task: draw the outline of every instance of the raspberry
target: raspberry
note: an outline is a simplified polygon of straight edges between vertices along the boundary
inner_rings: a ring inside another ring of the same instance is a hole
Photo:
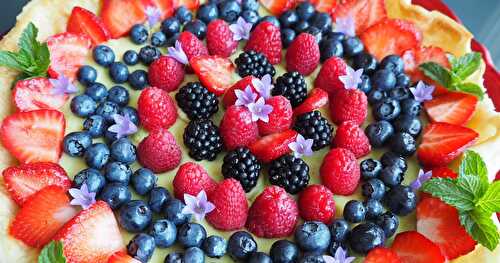
[[[340,81],[339,77],[347,74],[346,73],[347,66],[345,62],[342,58],[336,57],[335,56],[330,58],[324,62],[322,67],[315,80],[314,84],[315,88],[320,88],[330,93],[331,93],[339,89],[344,89],[344,84]]]
[[[288,72],[296,71],[306,76],[311,74],[316,68],[319,64],[320,60],[320,52],[319,47],[314,36],[310,34],[306,33],[302,33],[293,41],[287,51],[286,56],[286,67]]]
[[[358,158],[362,157],[369,153],[371,149],[371,146],[367,137],[362,129],[356,124],[352,122],[348,121],[340,124],[337,128],[335,136],[332,143],[333,147],[344,148],[350,150]]]
[[[232,150],[240,146],[245,146],[252,143],[256,141],[258,137],[258,127],[257,123],[252,121],[252,114],[244,107],[238,106],[234,106],[229,107],[224,115],[219,128],[222,139],[223,137],[224,144],[227,150]]]
[[[334,194],[343,195],[350,195],[355,191],[360,179],[360,169],[352,152],[343,148],[334,148],[326,155],[320,168],[320,174],[323,185],[329,188]]]
[[[335,217],[335,202],[333,198],[333,193],[326,187],[322,185],[311,185],[303,190],[300,195],[298,201],[300,216],[306,221],[318,221],[322,222],[326,224],[330,224]]]
[[[182,152],[173,135],[167,129],[156,129],[140,142],[137,149],[138,155],[138,159],[140,164],[156,173],[162,173],[173,169],[179,165],[182,156]]]
[[[289,129],[292,123],[293,119],[293,112],[292,107],[288,99],[282,96],[275,96],[266,100],[266,104],[273,106],[273,111],[269,115],[269,120],[267,123],[260,120],[258,122],[259,131],[261,135],[266,135],[283,131]]]
[[[168,56],[163,56],[153,62],[149,67],[148,74],[149,83],[151,86],[159,88],[169,92],[176,90],[180,85],[183,82],[185,74],[184,70],[184,66],[173,58]]]
[[[331,99],[329,100],[329,104],[331,116],[332,121],[336,124],[340,124],[346,121],[351,121],[357,125],[361,125],[367,117],[368,104],[366,95],[361,91],[357,89],[340,89],[331,94],[330,93]]]
[[[231,178],[226,179],[216,186],[214,190],[208,194],[208,200],[215,205],[215,210],[209,213],[206,218],[209,223],[217,229],[223,230],[225,231],[241,229],[245,224],[248,214],[248,205],[245,193],[239,181]]]
[[[172,184],[173,184],[174,194],[177,199],[183,200],[186,193],[195,196],[202,190],[205,190],[205,192],[210,193],[216,186],[216,182],[210,177],[206,171],[201,165],[192,162],[188,162],[181,165],[178,170]]]
[[[207,29],[207,44],[208,50],[211,55],[218,55],[224,57],[228,57],[234,52],[238,45],[238,42],[233,39],[233,32],[229,29],[229,24],[224,21],[225,20],[217,19],[209,23]]]
[[[179,36],[177,40],[181,43],[181,46],[187,57],[189,61],[194,58],[204,55],[208,55],[208,51],[202,41],[198,39],[195,35],[188,31],[183,31]]]
[[[140,122],[146,129],[151,130],[158,128],[168,128],[174,124],[177,118],[177,111],[176,106],[173,100],[167,92],[158,88],[154,87],[149,87],[142,91],[139,97],[138,102],[138,111]]]
[[[244,49],[246,51],[253,50],[257,52],[263,53],[267,58],[271,64],[275,65],[281,63],[281,53],[282,49],[281,34],[280,29],[271,23],[266,21],[258,24],[252,32],[248,41]]]

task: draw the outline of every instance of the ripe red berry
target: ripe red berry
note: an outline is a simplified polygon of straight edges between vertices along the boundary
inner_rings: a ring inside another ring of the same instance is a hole
[[[139,97],[138,102],[138,113],[140,122],[146,129],[151,130],[158,128],[168,128],[174,124],[177,118],[177,109],[175,104],[173,100],[167,92],[158,88],[154,87],[149,87],[142,91]]]
[[[162,173],[173,169],[179,165],[182,156],[182,152],[173,135],[167,129],[156,129],[140,142],[137,149],[138,155],[138,159],[140,164],[156,173]]]
[[[253,86],[252,81],[257,78],[253,76],[247,76],[237,82],[227,90],[224,96],[222,101],[225,108],[227,108],[235,104],[235,103],[237,99],[235,92],[235,90],[239,90],[243,91],[249,86],[254,94],[259,94],[258,93]],[[258,100],[259,96],[257,96],[256,100],[257,98]]]
[[[269,115],[269,120],[267,123],[260,120],[258,122],[259,131],[262,136],[275,133],[284,131],[289,129],[292,123],[293,119],[293,112],[291,104],[289,100],[282,96],[274,96],[266,100],[266,104],[273,106],[273,111]]]
[[[159,88],[169,92],[176,90],[184,80],[185,73],[184,72],[184,65],[180,63],[172,57],[167,56],[163,56],[153,62],[149,67],[148,74],[148,79],[151,86]]]
[[[346,74],[347,65],[343,59],[335,56],[333,56],[324,62],[321,69],[316,78],[314,84],[315,88],[320,88],[330,93],[331,93],[339,89],[344,89],[344,84],[340,81],[339,77]]]
[[[271,64],[275,65],[281,63],[281,53],[282,49],[281,34],[280,29],[271,23],[266,21],[265,22],[259,23],[252,32],[244,50],[246,51],[253,50],[261,53],[265,55]]]
[[[335,217],[335,202],[333,198],[333,193],[326,187],[322,185],[310,185],[301,192],[298,202],[300,215],[304,220],[309,221],[318,221],[322,222],[326,224],[330,224]]]
[[[367,137],[362,129],[355,123],[350,121],[347,121],[340,124],[337,128],[335,136],[331,144],[335,147],[348,149],[358,158],[362,157],[369,153],[371,149],[371,146]]]
[[[258,137],[258,127],[257,123],[252,121],[252,114],[245,107],[232,105],[234,106],[229,107],[225,113],[220,125],[220,131],[222,139],[227,150],[232,150],[240,146],[245,146],[250,144],[256,141]]]
[[[248,204],[245,193],[239,181],[231,178],[226,179],[216,186],[214,190],[208,194],[208,200],[215,205],[215,209],[207,215],[206,220],[217,229],[223,230],[225,231],[241,229],[245,224],[248,214]]]
[[[200,165],[196,163],[192,162],[187,162],[180,166],[172,183],[173,184],[174,194],[177,199],[183,200],[186,193],[195,196],[202,190],[208,193],[211,192],[216,185],[216,182],[210,177],[205,169]]]
[[[346,121],[351,121],[357,125],[361,125],[367,117],[368,104],[366,95],[361,91],[357,89],[339,89],[334,92],[330,94],[329,104],[330,108],[331,117],[332,121],[336,124],[340,124]]]
[[[230,29],[228,23],[221,19],[217,19],[210,22],[207,27],[207,34],[206,38],[208,50],[211,55],[218,55],[224,57],[228,57],[234,52],[238,45],[238,42],[233,39],[233,33]]]
[[[325,157],[320,168],[320,174],[323,185],[329,188],[334,194],[343,195],[350,195],[355,191],[360,179],[360,168],[353,153],[347,149],[341,148],[333,148]]]
[[[319,47],[314,36],[310,34],[306,33],[302,33],[296,37],[289,47],[286,54],[286,67],[288,72],[297,71],[302,74],[306,76],[311,74],[316,68],[319,64],[320,60],[320,52]]]
[[[188,31],[183,31],[179,36],[177,40],[180,42],[181,46],[189,61],[194,58],[204,55],[208,55],[208,51],[203,42],[196,37],[195,35]]]

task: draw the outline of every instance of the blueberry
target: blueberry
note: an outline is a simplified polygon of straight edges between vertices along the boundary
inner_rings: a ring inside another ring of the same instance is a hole
[[[297,227],[295,234],[295,239],[299,247],[303,250],[309,252],[315,252],[320,253],[324,252],[327,248],[330,242],[331,236],[328,227],[324,223],[315,221],[309,221]]]
[[[343,47],[341,42],[329,39],[322,38],[324,39],[321,41],[319,46],[320,50],[320,58],[322,63],[331,57],[335,56],[338,57],[342,57],[343,55]]]
[[[387,152],[382,155],[381,160],[383,167],[395,166],[402,170],[404,172],[406,172],[407,168],[407,164],[404,158],[397,154],[393,152]]]
[[[127,246],[127,250],[129,255],[142,262],[148,262],[152,256],[154,252],[155,248],[155,241],[153,237],[144,233],[140,233],[133,237]]]
[[[303,1],[305,2],[301,2],[296,8],[297,15],[299,16],[301,20],[309,20],[315,13],[315,9],[313,5],[309,2],[307,1]]]
[[[204,253],[200,248],[196,247],[193,247],[186,249],[184,253],[183,260],[184,262],[197,263],[204,263],[205,261],[205,257]]]
[[[328,251],[331,256],[335,257],[335,255],[339,247],[340,249],[340,246],[343,250],[347,251],[345,242],[333,241],[332,241],[329,246]]]
[[[81,186],[85,183],[87,186],[89,192],[99,193],[104,187],[106,183],[106,179],[105,178],[101,173],[100,171],[92,168],[88,168],[81,171],[76,174],[73,180],[73,187],[77,188],[81,188]]]
[[[187,215],[183,213],[182,214],[182,210],[185,206],[183,202],[177,199],[173,198],[172,198],[166,202],[163,208],[163,216],[168,220],[175,224],[177,226],[181,225],[190,221],[191,215]]]
[[[341,42],[346,39],[346,35],[345,34],[340,32],[336,32],[330,31],[331,32],[326,32],[325,35],[324,39],[330,40],[333,41]]]
[[[408,87],[410,86],[411,82],[411,80],[409,76],[403,73],[396,75],[396,86],[403,87],[409,88]]]
[[[394,133],[394,129],[391,123],[390,123],[386,121],[377,121],[379,122],[372,123],[367,126],[365,130],[365,134],[366,134],[369,140],[372,147],[379,148],[383,146],[393,134]]]
[[[299,263],[326,263],[322,255],[310,254],[305,254],[299,261]]]
[[[364,46],[360,39],[357,37],[346,37],[342,42],[344,51],[345,52],[343,53],[349,57],[353,57],[360,53],[364,51]]]
[[[68,134],[64,137],[63,144],[63,148],[65,153],[73,157],[78,157],[83,155],[85,151],[92,143],[92,139],[91,135],[87,132],[73,132]]]
[[[227,241],[222,237],[214,235],[207,237],[203,242],[202,246],[203,250],[208,257],[213,258],[219,258],[225,255],[227,248]]]
[[[366,210],[362,202],[361,202],[357,200],[349,200],[345,205],[343,212],[343,216],[346,221],[353,223],[358,223],[364,220],[365,218]]]
[[[409,156],[413,155],[416,151],[416,146],[417,148],[416,142],[414,138],[411,134],[404,132],[396,132],[391,138],[390,142],[390,146],[392,151],[401,155],[402,156]]]
[[[385,195],[384,200],[387,207],[390,211],[397,215],[402,216],[408,215],[410,213],[416,208],[417,201],[417,197],[415,193],[409,186],[399,185],[395,186]]]
[[[364,204],[366,211],[366,216],[365,214],[366,219],[374,219],[380,215],[384,212],[384,209],[380,201],[378,200],[373,199],[369,199],[365,201]]]
[[[362,194],[364,197],[376,200],[381,200],[383,197],[385,193],[385,187],[384,182],[376,178],[372,178],[365,182],[362,186]]]
[[[227,22],[231,24],[232,23],[236,22],[236,21],[239,16],[241,12],[241,7],[239,3],[235,0],[225,0],[218,5],[219,11],[219,17]]]
[[[293,27],[293,28],[297,35],[306,31],[310,26],[309,22],[305,20],[299,20]]]
[[[368,94],[367,99],[368,97],[368,102],[372,105],[378,104],[380,102],[385,98],[386,98],[386,92],[376,89],[372,89]]]
[[[260,19],[259,23],[264,22],[269,22],[279,28],[280,28],[280,23],[278,19],[274,16],[265,16]]]
[[[170,195],[169,191],[163,187],[154,187],[149,193],[148,205],[149,205],[152,211],[157,213],[161,213],[163,207],[166,202],[171,198]]]
[[[296,36],[296,35],[295,31],[289,28],[286,28],[281,30],[281,36],[282,44],[284,48],[288,48],[291,43],[292,43]]]
[[[317,28],[322,32],[324,32],[331,31],[332,27],[332,19],[330,15],[328,13],[318,12],[319,13],[315,13],[310,19],[310,23],[312,27],[313,26]]]
[[[126,64],[130,66],[136,65],[139,61],[139,56],[137,52],[133,50],[129,50],[125,52],[123,56],[123,60],[125,63]]]
[[[110,152],[108,147],[106,144],[100,143],[95,143],[88,147],[84,155],[84,159],[86,163],[89,167],[97,169],[101,169],[106,165],[108,161],[110,156]]]
[[[404,70],[404,63],[401,57],[397,55],[389,55],[382,59],[380,66],[381,69],[386,69],[391,71],[395,74],[397,75],[403,72]]]
[[[150,235],[154,238],[156,246],[162,248],[166,248],[171,246],[175,243],[177,236],[177,229],[175,225],[171,222],[164,219],[155,221],[152,225],[148,233]]]
[[[117,133],[113,132],[108,129],[109,130],[106,130],[104,135],[105,139],[105,140],[108,144],[112,144],[114,142],[119,139]]]
[[[311,26],[305,30],[304,33],[307,33],[313,36],[314,36],[315,39],[317,43],[321,43],[320,42],[322,38],[322,33],[319,29],[314,26]]]
[[[176,34],[180,32],[181,24],[177,18],[175,17],[170,17],[162,22],[161,27],[161,33],[162,31],[164,35],[163,36],[167,38],[169,38]],[[189,22],[191,20],[190,18]]]
[[[228,253],[234,260],[239,261],[239,260],[244,261],[248,259],[252,253],[257,252],[257,243],[249,233],[244,231],[237,231],[230,236],[228,243]]]
[[[99,115],[92,115],[85,120],[83,124],[83,130],[87,131],[93,138],[96,138],[104,135],[104,133],[107,127],[107,125],[103,117]]]
[[[105,119],[107,123],[112,123],[115,121],[114,120],[113,116],[118,113],[119,109],[119,107],[116,103],[109,101],[105,101],[98,106],[95,112],[96,114],[101,116]]]
[[[299,21],[299,18],[297,14],[294,10],[287,10],[289,11],[285,11],[279,18],[281,27],[286,28],[290,28],[296,23]]]
[[[133,175],[131,179],[131,182],[134,189],[139,195],[145,195],[149,193],[154,186],[155,186],[158,179],[156,175],[150,170],[146,168],[141,168],[137,170],[136,170]]]
[[[411,95],[410,91],[408,88],[404,87],[394,87],[396,88],[392,89],[388,92],[388,97],[399,101],[404,100],[410,97]]]
[[[401,102],[401,111],[404,115],[405,114],[412,116],[419,116],[422,108],[422,104],[414,99],[413,98],[409,98],[402,101]]]
[[[175,16],[178,20],[181,25],[183,25],[189,21],[192,20],[193,16],[193,15],[185,6],[181,6],[177,8],[175,12]]]
[[[375,72],[372,77],[372,82],[375,88],[385,91],[389,90],[394,88],[396,84],[396,78],[395,74],[391,71],[386,69],[380,69]]]
[[[129,102],[130,96],[128,90],[122,86],[114,86],[109,90],[108,95],[108,100],[115,103],[119,106],[126,106]]]
[[[243,12],[242,10],[241,16],[247,23],[256,24],[259,20],[260,19],[259,15],[256,11],[252,10],[244,10]]]
[[[167,39],[166,35],[161,31],[160,31],[153,33],[151,39],[151,44],[156,47],[162,47],[166,45]]]
[[[395,166],[386,166],[381,172],[379,176],[380,180],[386,185],[390,187],[392,187],[401,184],[404,178],[404,173],[399,167]]]
[[[187,31],[193,33],[198,39],[202,40],[205,38],[207,30],[207,26],[206,25],[203,21],[197,19],[189,22],[184,26],[183,31]]]
[[[119,183],[108,183],[103,189],[100,193],[99,199],[104,201],[114,210],[120,208],[124,204],[130,201],[132,197],[131,193],[127,186],[123,184]]]
[[[252,254],[247,262],[248,263],[273,263],[273,262],[270,257],[270,256],[263,252],[257,252]]]
[[[107,67],[111,65],[115,60],[115,55],[113,51],[110,47],[103,45],[99,45],[93,49],[93,58],[96,63],[102,66]]]
[[[131,122],[138,126],[139,124],[139,119],[137,110],[135,108],[128,106],[124,106],[126,107],[121,108],[119,112],[120,115],[128,117]]]
[[[149,34],[148,30],[145,25],[141,24],[135,24],[131,29],[129,34],[130,36],[131,41],[136,44],[143,44],[147,41]]]
[[[378,226],[373,223],[370,222],[366,223],[360,224],[353,228],[349,237],[349,242],[351,247],[355,252],[365,254],[372,249],[379,246],[383,246],[385,241],[385,235],[383,230]]]
[[[390,121],[396,119],[399,115],[401,111],[400,103],[396,100],[391,98],[385,98],[380,102],[375,105],[373,109],[372,108],[374,118],[379,121],[383,120]]]
[[[126,164],[118,162],[111,162],[106,165],[105,170],[105,175],[106,179],[110,182],[114,182],[121,183],[121,184],[128,185],[132,172],[131,168]]]
[[[402,114],[393,122],[394,128],[396,132],[404,132],[409,134],[416,138],[420,133],[422,129],[422,124],[419,118],[410,115]]]
[[[369,179],[378,177],[383,167],[380,161],[373,159],[369,158],[371,159],[367,159],[363,160],[360,164],[360,167],[361,175],[364,180],[369,180]]]
[[[392,236],[396,233],[396,231],[399,226],[399,221],[398,217],[394,214],[389,211],[382,214],[375,218],[374,223],[376,224],[383,229],[386,238],[388,238]]]
[[[185,223],[179,228],[178,233],[177,240],[180,244],[186,248],[193,247],[200,247],[202,243],[206,237],[206,231],[202,225],[195,223]]]
[[[87,117],[91,115],[96,111],[97,105],[95,101],[89,96],[84,94],[76,96],[71,100],[71,102],[70,107],[72,112],[76,115],[80,117]]]
[[[122,227],[128,231],[133,233],[140,232],[146,229],[150,224],[152,220],[152,212],[149,207],[144,201],[140,200],[132,200],[122,205],[119,212],[118,221]]]
[[[107,99],[108,95],[108,90],[103,84],[96,82],[92,84],[91,84],[86,88],[85,93],[87,95],[91,97],[95,102],[100,103],[104,102]]]
[[[135,146],[129,139],[125,138],[121,138],[112,143],[111,148],[111,156],[113,160],[127,164],[132,164],[136,159],[136,148]]]
[[[361,77],[361,82],[358,86],[358,89],[362,91],[366,94],[368,94],[371,90],[372,89],[371,80],[369,76],[364,74]]]
[[[148,45],[141,48],[139,52],[139,59],[142,63],[146,65],[150,65],[150,64],[161,56],[160,50],[158,48],[151,46]]]
[[[287,263],[296,262],[299,256],[299,250],[298,246],[294,243],[288,240],[279,240],[275,242],[271,245],[270,252],[270,256],[271,258],[274,263]]]
[[[167,255],[164,260],[164,263],[184,263],[183,258],[184,257],[183,253],[179,252],[172,252]]]
[[[116,83],[120,83],[118,84],[124,83],[128,80],[129,72],[128,68],[124,63],[120,62],[113,62],[110,67],[109,72],[111,79]]]
[[[86,86],[95,82],[97,77],[97,73],[96,69],[91,66],[86,65],[81,67],[80,68],[78,72],[78,77],[77,75],[78,80],[81,84]]]
[[[200,6],[197,12],[196,17],[198,19],[202,21],[207,24],[214,20],[219,16],[219,12],[217,7],[215,4],[211,4],[207,3]]]
[[[249,10],[256,11],[256,13],[259,9],[260,5],[258,0],[242,0],[241,2],[241,6],[242,10]]]
[[[168,47],[176,46],[175,45],[175,44],[178,39],[180,35],[180,33],[177,33],[175,34],[171,37],[167,39],[167,41],[165,45]]]
[[[141,90],[148,86],[148,75],[146,71],[142,70],[134,70],[129,76],[128,81],[132,88],[136,90]]]
[[[353,65],[354,69],[363,69],[363,73],[365,74],[369,74],[373,73],[376,69],[378,65],[376,58],[372,55],[368,53],[363,52],[353,57]]]
[[[332,241],[342,242],[346,239],[348,234],[350,230],[349,225],[346,220],[340,219],[335,219],[329,227]]]

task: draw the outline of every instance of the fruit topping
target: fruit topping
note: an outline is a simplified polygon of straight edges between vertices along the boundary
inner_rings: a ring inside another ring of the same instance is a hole
[[[213,161],[222,150],[223,146],[222,138],[221,138],[218,127],[214,125],[211,120],[196,120],[189,122],[185,129],[183,137],[184,141],[184,145],[189,149],[189,156],[194,159],[198,161],[202,160],[206,160]]]
[[[258,126],[256,122],[252,121],[252,114],[246,107],[238,106],[233,105],[227,109],[224,115],[220,125],[220,133],[224,142],[225,149],[232,150],[241,146],[246,146],[256,141],[258,137]]]
[[[391,249],[401,258],[401,262],[418,263],[441,263],[446,261],[445,257],[441,253],[439,247],[423,235],[415,231],[407,231],[398,234],[394,240]]]
[[[318,88],[314,88],[310,93],[303,103],[298,106],[298,107],[294,109],[293,115],[296,117],[308,112],[312,112],[313,111],[318,110],[324,106],[328,103],[328,93],[322,89]]]
[[[91,49],[91,40],[85,35],[69,33],[66,32],[52,36],[46,41],[50,52],[50,60],[49,75],[54,78],[58,78],[62,75],[72,80],[76,79],[76,76],[79,69],[84,63]]]
[[[320,174],[323,184],[331,190],[334,194],[345,195],[350,195],[354,192],[358,185],[360,177],[360,168],[353,153],[347,149],[339,148],[334,148],[326,155],[320,169]]]
[[[218,96],[223,95],[227,89],[231,87],[234,83],[233,75],[235,70],[234,66],[230,60],[228,59],[217,56],[200,56],[195,58],[190,61],[192,67],[194,71],[199,78],[201,83],[210,91]]]
[[[286,53],[286,67],[288,71],[296,71],[306,76],[310,75],[316,68],[319,64],[320,60],[320,52],[319,47],[313,35],[306,33],[302,33],[292,42],[288,49]]]
[[[209,23],[207,27],[207,44],[208,50],[211,55],[218,55],[222,57],[228,57],[234,52],[238,45],[238,42],[234,40],[234,36],[232,31],[228,23],[220,19],[216,19]]]
[[[68,20],[67,28],[67,32],[78,34],[84,34],[91,38],[93,44],[96,45],[106,41],[111,38],[110,32],[108,30],[106,26],[100,18],[90,11],[82,7],[77,6],[74,7]]]
[[[249,145],[249,148],[254,155],[260,160],[265,163],[269,163],[269,162],[278,158],[292,151],[289,147],[289,144],[295,141],[298,133],[293,130],[288,130],[280,133],[271,134],[261,138]]]
[[[348,121],[342,123],[338,126],[333,139],[332,144],[335,147],[343,148],[348,149],[358,158],[362,157],[368,154],[371,150],[371,146],[367,137],[364,132],[357,124]]]
[[[157,129],[149,133],[147,137],[143,139],[137,148],[139,162],[145,167],[150,169],[156,173],[162,173],[174,169],[180,163],[182,152],[174,137],[167,129]]]
[[[216,186],[213,191],[208,194],[208,200],[215,205],[215,210],[208,214],[206,218],[209,223],[217,229],[223,230],[225,231],[241,229],[247,220],[248,212],[248,203],[245,194],[245,192],[238,180],[227,178]]]
[[[154,87],[149,87],[141,92],[138,101],[138,110],[140,122],[145,128],[149,130],[153,130],[157,128],[168,128],[174,124],[177,118],[177,109],[175,103],[168,93],[161,89]]]
[[[319,150],[331,144],[333,127],[329,123],[327,119],[322,116],[321,112],[317,111],[313,111],[301,115],[296,117],[293,129],[295,130],[307,139],[313,139],[313,143],[312,148],[315,151]]]
[[[261,169],[261,165],[257,158],[252,154],[248,148],[239,147],[234,150],[229,152],[228,152],[223,161],[222,170],[221,169],[224,178],[234,178],[240,182],[245,192],[249,192],[252,188],[256,186],[260,173]]]
[[[58,109],[63,106],[68,98],[66,94],[56,94],[53,92],[57,89],[48,79],[42,78],[32,78],[25,80],[21,80],[16,83],[12,93],[14,104],[19,111],[26,111],[42,109]]]
[[[288,193],[293,194],[297,194],[307,186],[310,178],[309,173],[309,166],[303,160],[292,155],[285,155],[271,162],[269,169],[269,180],[271,184],[279,186],[285,189]]]
[[[365,120],[367,116],[368,103],[366,95],[361,91],[357,89],[339,89],[330,95],[331,99],[329,101],[331,118],[335,124],[339,124],[346,121],[350,121],[356,124],[361,125]]]
[[[476,108],[478,101],[477,97],[469,94],[458,92],[450,92],[445,94],[435,97],[431,100],[424,103],[424,107],[429,117],[432,122],[443,122],[456,125],[465,125],[469,121],[473,114]]]
[[[282,48],[280,28],[269,22],[265,21],[258,24],[252,32],[248,41],[244,49],[246,52],[252,50],[256,52],[261,53],[266,57],[271,64],[275,65],[281,63],[281,56]]]
[[[327,92],[331,93],[336,90],[344,88],[344,84],[340,81],[339,77],[346,75],[347,65],[345,61],[341,58],[337,57],[333,57],[326,60],[323,64],[319,73],[315,80],[314,84],[315,88],[320,88]]]
[[[144,22],[146,20],[146,16],[144,8],[140,1],[130,0],[105,0],[103,2],[100,15],[104,24],[105,24],[108,29],[110,33],[112,38],[119,38],[127,34],[134,25]]]

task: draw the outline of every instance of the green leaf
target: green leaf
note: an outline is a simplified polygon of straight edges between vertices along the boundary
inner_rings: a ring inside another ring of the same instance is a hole
[[[456,208],[460,211],[469,211],[474,209],[475,205],[474,200],[474,196],[469,192],[457,186],[455,180],[448,178],[433,178],[426,182],[425,182],[421,189],[421,190],[441,199],[444,202]]]
[[[468,151],[464,152],[464,157],[460,165],[459,170],[459,176],[457,181],[457,185],[474,197],[474,201],[477,202],[486,192],[488,188],[489,184],[487,175],[488,173],[486,165],[479,154],[473,151]]]
[[[20,49],[25,51],[33,55],[34,54],[34,50],[36,50],[38,44],[36,39],[38,32],[38,30],[33,23],[30,22],[26,28],[23,31],[20,37],[18,45]]]
[[[66,263],[66,258],[64,257],[63,250],[63,246],[62,242],[58,241],[52,241],[44,247],[41,252],[38,258],[38,263]]]
[[[478,85],[474,83],[468,82],[466,83],[461,83],[457,84],[454,86],[456,90],[466,93],[469,93],[477,97],[481,100],[484,98],[484,92],[482,88]]]
[[[456,183],[457,187],[459,187],[460,188],[462,193],[466,193],[470,197],[475,205],[477,201],[482,198],[482,197],[486,192],[488,188],[488,187],[487,183],[486,186],[477,175],[471,175],[465,174],[467,175],[461,175],[458,179]]]
[[[0,51],[0,66],[3,66],[15,69],[20,71],[24,71],[26,68],[24,61],[19,59],[18,58],[17,54],[12,52],[6,51]]]
[[[452,72],[456,74],[461,80],[464,80],[478,70],[480,66],[482,57],[480,53],[476,52],[466,54],[460,58],[456,58],[452,60]]]
[[[477,203],[476,205],[489,213],[498,212],[500,212],[500,181],[496,181],[491,184],[488,188],[486,192]]]
[[[419,67],[422,72],[428,77],[437,82],[441,85],[448,88],[451,86],[451,74],[449,70],[438,64],[434,62],[428,62],[421,64]]]
[[[474,211],[467,214],[472,218],[464,221],[468,221],[472,220],[474,223],[467,222],[470,226],[465,227],[467,231],[472,237],[475,240],[480,244],[492,251],[496,248],[498,244],[500,239],[500,235],[493,221],[489,215],[481,212]]]

